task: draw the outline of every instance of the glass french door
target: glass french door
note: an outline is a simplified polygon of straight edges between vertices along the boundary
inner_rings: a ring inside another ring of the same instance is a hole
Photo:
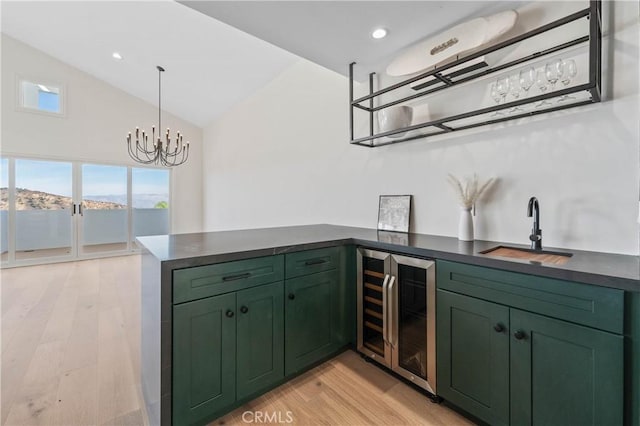
[[[136,236],[170,234],[170,173],[167,169],[135,168],[127,166],[83,163],[66,161],[1,157],[0,162],[0,262],[4,266],[44,263],[52,261],[69,260],[130,252],[136,249],[134,242]]]
[[[8,233],[9,199],[9,160],[5,158],[1,158],[0,161],[0,261],[4,263],[9,262],[9,237]]]
[[[12,194],[14,203],[16,207],[12,218],[14,223],[13,230],[13,255],[16,261],[44,258],[57,258],[72,257],[74,253],[74,239],[75,235],[73,211],[73,164],[69,162],[22,159],[15,159],[15,189]]]
[[[80,229],[79,249],[81,254],[88,254],[119,251],[126,251],[129,247],[129,223],[128,168],[124,166],[101,165],[95,164],[81,164],[81,202],[78,209],[79,221],[81,222]]]
[[[131,204],[132,208],[132,232],[134,240],[137,236],[157,235],[161,235],[170,233],[169,203],[170,195],[170,176],[168,171],[163,169],[132,168],[131,190],[132,196]]]

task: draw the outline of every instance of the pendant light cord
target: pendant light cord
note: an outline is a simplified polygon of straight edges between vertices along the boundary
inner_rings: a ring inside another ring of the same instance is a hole
[[[158,104],[159,108],[158,117],[159,115],[158,124],[158,139],[162,140],[161,137],[162,132],[161,119],[161,73],[166,70],[160,66],[156,66],[159,72],[159,88],[158,92],[159,96]]]

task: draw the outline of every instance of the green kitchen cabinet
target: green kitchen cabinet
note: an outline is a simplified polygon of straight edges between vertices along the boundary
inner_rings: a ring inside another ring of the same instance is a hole
[[[623,336],[531,313],[459,294],[438,290],[438,395],[477,417],[493,425],[617,425],[623,423]]]
[[[285,366],[287,375],[295,373],[333,353],[339,349],[342,344],[339,337],[340,333],[340,307],[338,293],[338,270],[333,270],[286,280],[285,285]]]
[[[438,395],[493,425],[509,425],[509,308],[501,305],[462,295],[438,290],[437,299],[437,314],[438,382]]]
[[[355,285],[355,249],[352,245],[344,247],[330,247],[285,254],[285,375],[290,376],[299,373],[332,355],[336,354],[350,343],[355,342]]]
[[[184,425],[197,423],[234,402],[236,398],[236,320],[235,316],[236,302],[236,293],[230,293],[173,306],[173,425]]]
[[[438,263],[437,320],[438,394],[460,408],[488,423],[500,425],[617,425],[624,423],[624,340],[622,325],[624,296],[622,291],[457,263],[443,261]]]
[[[173,424],[203,424],[230,407],[238,400],[266,389],[284,378],[284,336],[283,281],[173,306],[174,307],[173,386]]]
[[[511,343],[511,425],[623,425],[623,336],[610,333],[518,310],[512,309],[510,314],[512,334]]]
[[[283,281],[236,292],[238,313],[237,322],[237,399],[241,399],[266,388],[282,379],[284,375],[284,306]]]
[[[352,326],[353,298],[346,283],[349,278],[347,264],[349,251],[343,248],[330,247],[321,249],[194,267],[174,271],[173,276],[172,423],[176,425],[204,424],[283,382],[286,376],[297,374],[338,351],[352,340]],[[288,268],[285,273],[285,257]]]

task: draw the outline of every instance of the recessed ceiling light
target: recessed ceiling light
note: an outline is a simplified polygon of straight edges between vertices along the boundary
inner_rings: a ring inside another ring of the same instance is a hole
[[[117,60],[121,60],[123,59],[120,53],[116,52],[113,52],[112,55],[113,58]]]
[[[383,28],[378,28],[373,31],[371,35],[374,39],[379,39],[384,38],[387,34],[387,30]]]

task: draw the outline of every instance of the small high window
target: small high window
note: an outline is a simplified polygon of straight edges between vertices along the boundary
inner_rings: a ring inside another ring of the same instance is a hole
[[[22,79],[19,82],[19,107],[28,110],[60,115],[64,115],[63,100],[63,88],[59,85],[40,83]]]

